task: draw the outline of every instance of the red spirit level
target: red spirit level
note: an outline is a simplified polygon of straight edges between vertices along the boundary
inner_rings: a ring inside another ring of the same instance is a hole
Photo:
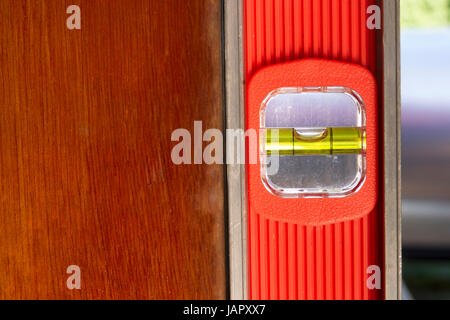
[[[398,4],[394,1],[357,0],[244,0],[226,3],[226,35],[228,127],[255,129],[259,133],[258,164],[247,164],[246,169],[229,166],[231,294],[233,298],[270,299],[400,299],[399,193],[398,66]],[[232,81],[233,76],[242,79],[241,86]],[[232,26],[238,18],[241,29]]]

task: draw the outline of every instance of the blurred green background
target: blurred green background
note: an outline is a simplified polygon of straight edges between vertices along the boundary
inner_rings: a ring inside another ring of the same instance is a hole
[[[450,23],[450,0],[401,0],[401,23],[403,28],[416,27],[439,27],[448,26]]]

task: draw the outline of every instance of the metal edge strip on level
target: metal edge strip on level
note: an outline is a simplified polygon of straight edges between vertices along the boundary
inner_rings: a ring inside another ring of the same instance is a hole
[[[385,300],[399,300],[402,296],[401,290],[402,286],[401,265],[401,111],[400,72],[400,0],[383,0],[383,7],[383,109],[384,131],[384,205],[385,219],[384,223],[385,237]]]
[[[229,228],[228,232],[229,240],[229,269],[230,299],[235,300],[243,300],[248,298],[247,240],[246,183],[245,164],[227,164],[228,196],[228,210]],[[244,130],[244,86],[243,69],[243,17],[241,0],[224,0],[225,63],[226,121],[227,129]],[[245,140],[242,134],[238,139],[240,151],[245,153]],[[227,141],[227,150],[234,146],[235,141]]]

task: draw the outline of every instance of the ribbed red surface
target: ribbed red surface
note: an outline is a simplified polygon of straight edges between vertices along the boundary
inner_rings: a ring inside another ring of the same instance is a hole
[[[268,220],[249,210],[249,234],[250,299],[382,299],[383,291],[369,290],[366,285],[368,265],[381,265],[383,250],[382,230],[379,226],[383,213],[376,208],[368,217],[357,220],[319,227],[308,227]],[[375,32],[366,28],[366,10],[368,6],[374,4],[376,0],[244,0],[246,74],[247,82],[256,71],[265,66],[285,61],[310,57],[326,58],[361,64],[375,73],[376,67],[376,46]]]

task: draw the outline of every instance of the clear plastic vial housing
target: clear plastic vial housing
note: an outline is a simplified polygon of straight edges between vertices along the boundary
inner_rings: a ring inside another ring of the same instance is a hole
[[[364,103],[358,93],[351,89],[343,87],[326,87],[304,88],[281,88],[270,93],[263,102],[260,113],[260,123],[261,129],[260,140],[261,178],[267,190],[277,196],[284,198],[337,198],[349,196],[358,191],[364,183],[366,174],[366,117]]]

